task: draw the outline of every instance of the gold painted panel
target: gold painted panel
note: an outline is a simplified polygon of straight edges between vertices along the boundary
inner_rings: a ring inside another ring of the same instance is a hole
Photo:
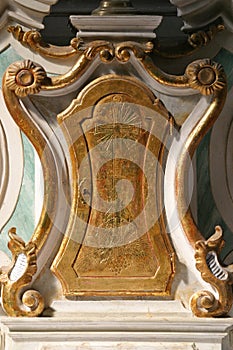
[[[145,85],[133,78],[112,75],[96,80],[87,86],[64,112],[57,116],[69,145],[72,164],[72,177],[73,199],[70,221],[63,242],[52,268],[62,283],[65,295],[105,296],[134,296],[169,295],[174,271],[174,255],[166,232],[163,205],[163,176],[166,157],[166,142],[171,130],[171,117],[163,105]]]

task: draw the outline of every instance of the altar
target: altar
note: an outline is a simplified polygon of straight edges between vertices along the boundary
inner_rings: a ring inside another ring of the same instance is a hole
[[[3,7],[1,16],[7,19],[4,26],[1,58],[4,66],[2,73],[0,140],[1,144],[0,223],[3,239],[1,245],[0,265],[1,299],[1,349],[60,350],[97,349],[148,350],[152,349],[229,350],[233,348],[232,331],[232,280],[232,229],[231,208],[232,204],[231,145],[232,114],[231,107],[233,65],[230,40],[233,29],[231,17],[226,15],[228,5],[224,3],[224,11],[219,12],[219,6],[190,2],[172,0],[168,8],[153,5],[153,14],[143,13],[127,1],[102,1],[90,14],[69,14],[69,20],[75,34],[69,45],[61,46],[46,42],[46,33],[41,32],[43,16],[54,11],[52,5],[56,1],[37,1],[34,9],[30,1]],[[183,27],[177,33],[175,46],[166,30],[168,12],[173,21],[183,21]]]

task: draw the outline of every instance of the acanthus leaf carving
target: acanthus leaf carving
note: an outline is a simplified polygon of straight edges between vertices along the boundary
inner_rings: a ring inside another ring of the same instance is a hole
[[[219,24],[213,25],[212,25],[207,29],[209,30],[200,30],[189,35],[188,39],[188,43],[194,48],[200,48],[209,44],[219,32],[222,32],[225,28],[224,24],[220,23]]]

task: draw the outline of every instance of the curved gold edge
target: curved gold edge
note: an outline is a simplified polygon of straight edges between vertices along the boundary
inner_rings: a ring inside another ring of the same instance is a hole
[[[18,41],[24,46],[41,55],[46,57],[60,59],[67,59],[75,55],[79,52],[77,50],[80,42],[77,38],[72,39],[69,46],[57,46],[45,43],[40,33],[36,30],[32,30],[25,32],[20,25],[16,26],[8,26],[8,32],[12,33],[13,37]]]
[[[201,239],[204,239],[194,222],[190,209],[186,202],[185,186],[187,178],[187,174],[189,173],[190,163],[194,153],[202,139],[214,123],[221,111],[224,105],[227,93],[227,86],[226,77],[223,68],[220,64],[215,63],[208,59],[195,61],[188,66],[185,74],[188,78],[190,87],[199,90],[202,95],[211,95],[211,101],[209,106],[200,120],[194,127],[190,133],[182,149],[176,171],[176,189],[177,205],[182,225],[189,241],[194,247],[196,242]]]
[[[32,121],[21,105],[19,97],[23,97],[29,94],[37,93],[40,89],[42,84],[46,78],[46,74],[42,67],[28,60],[14,63],[8,67],[3,79],[3,93],[6,105],[13,119],[19,127],[22,132],[24,132],[38,153],[42,166],[44,178],[44,200],[41,215],[37,226],[27,246],[18,236],[13,235],[14,231],[10,231],[11,240],[9,246],[13,256],[13,264],[15,263],[18,255],[23,252],[27,257],[28,265],[22,277],[18,280],[13,282],[8,278],[2,285],[2,301],[3,307],[10,316],[35,316],[40,314],[43,310],[43,298],[35,291],[27,291],[22,295],[23,306],[19,304],[19,297],[22,293],[21,292],[31,281],[33,276],[36,272],[36,261],[38,254],[41,250],[46,242],[52,229],[55,216],[54,203],[56,203],[58,190],[57,185],[57,175],[55,162],[47,140],[38,127]],[[29,307],[25,309],[25,305]]]
[[[227,93],[227,86],[225,73],[221,65],[207,60],[199,60],[191,64],[187,67],[186,72],[191,87],[199,90],[202,95],[211,95],[211,102],[200,121],[195,126],[189,135],[180,154],[176,172],[176,186],[177,206],[182,226],[187,237],[190,243],[196,250],[197,268],[202,274],[203,280],[211,284],[218,291],[219,297],[218,301],[213,294],[207,291],[202,291],[195,294],[192,299],[191,304],[192,311],[196,316],[203,317],[208,317],[224,315],[230,310],[233,301],[232,296],[232,291],[229,285],[229,280],[223,281],[214,276],[206,264],[206,259],[202,266],[207,266],[208,270],[202,268],[198,261],[200,255],[197,250],[202,248],[202,263],[206,257],[210,247],[218,252],[220,244],[218,240],[214,246],[209,240],[206,242],[193,219],[190,208],[186,201],[185,186],[190,165],[191,159],[201,140],[214,123],[223,108]]]
[[[176,75],[168,74],[164,72],[154,64],[153,60],[147,55],[145,55],[140,61],[140,62],[143,67],[152,78],[156,81],[163,85],[167,86],[183,88],[187,88],[190,87],[188,79],[186,75],[179,75],[181,76]]]
[[[156,55],[161,57],[166,58],[174,59],[192,55],[197,51],[206,46],[209,45],[219,32],[225,31],[225,27],[223,23],[217,23],[219,24],[214,24],[210,26],[207,30],[202,30],[193,33],[188,36],[187,41],[179,45],[174,46],[167,48],[161,45],[158,39],[155,39],[155,45],[153,51]]]
[[[112,43],[105,41],[95,41],[83,46],[81,55],[79,55],[77,60],[73,67],[65,74],[45,79],[41,86],[41,90],[47,90],[60,89],[72,84],[80,78],[86,71],[90,66],[95,58],[98,56],[102,62],[107,64],[111,62],[115,59],[123,63],[127,62],[131,56],[132,51],[137,59],[142,60],[148,52],[152,50],[153,46],[151,42],[145,44],[141,44],[133,42],[124,42],[117,44],[113,45]]]
[[[218,300],[215,295],[209,291],[204,290],[197,292],[192,296],[190,304],[193,312],[195,316],[202,317],[213,317],[225,315],[228,313],[232,306],[233,301],[232,286],[231,287],[232,282],[229,274],[226,268],[222,268],[219,263],[219,271],[221,271],[217,277],[213,274],[209,267],[207,263],[207,254],[215,252],[218,255],[222,248],[224,244],[222,237],[222,231],[220,227],[216,226],[215,230],[215,234],[206,241],[203,240],[197,241],[195,247],[196,251],[195,256],[196,262],[196,266],[202,277],[204,281],[212,285],[216,290],[218,294]]]

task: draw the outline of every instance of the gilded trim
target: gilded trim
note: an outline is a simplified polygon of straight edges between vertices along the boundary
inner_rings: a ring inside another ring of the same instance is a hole
[[[190,243],[195,246],[196,241],[204,239],[194,222],[190,209],[187,212],[187,207],[185,191],[187,180],[187,176],[190,165],[190,157],[191,159],[199,143],[204,136],[214,123],[223,108],[227,92],[227,86],[225,74],[221,65],[213,63],[209,60],[200,60],[192,63],[187,67],[185,75],[188,79],[190,87],[197,89],[204,95],[211,95],[211,101],[209,106],[203,116],[190,133],[186,141],[179,157],[179,161],[177,165],[176,178],[176,186],[177,204],[182,224],[187,237]],[[206,77],[206,81],[199,78],[201,77]]]
[[[40,158],[42,166],[44,178],[44,201],[40,219],[38,224],[27,246],[22,242],[17,247],[17,253],[13,247],[20,239],[12,235],[12,230],[10,235],[11,239],[10,248],[13,254],[13,263],[20,251],[25,252],[28,250],[29,254],[33,245],[34,261],[43,247],[53,226],[53,222],[55,217],[54,208],[58,192],[57,183],[56,166],[54,162],[53,156],[46,138],[36,125],[30,118],[21,105],[19,97],[24,96],[30,93],[35,93],[39,91],[43,82],[46,80],[46,74],[42,67],[28,60],[27,61],[15,63],[9,66],[3,79],[3,93],[6,105],[12,117],[21,130],[24,132],[35,148]],[[12,316],[35,316],[41,313],[42,309],[42,298],[36,294],[24,293],[24,298],[23,303],[34,304],[28,298],[30,294],[33,299],[38,297],[38,307],[32,306],[32,310],[29,311],[20,306],[18,302],[18,296],[21,295],[22,288],[25,288],[30,283],[32,276],[37,272],[34,264],[34,268],[30,267],[30,278],[28,278],[29,274],[27,269],[24,275],[18,280],[13,283],[9,282],[2,284],[2,301],[4,309]],[[10,303],[10,310],[8,305]]]
[[[18,26],[10,26],[7,31],[11,32],[15,39],[21,43],[22,45],[27,47],[43,56],[58,59],[66,59],[72,56],[84,54],[87,59],[90,60],[94,59],[98,53],[101,60],[106,63],[111,62],[115,58],[122,62],[128,61],[130,57],[130,51],[133,51],[136,57],[140,59],[147,53],[151,52],[153,49],[153,43],[149,42],[142,44],[137,42],[129,41],[116,44],[105,40],[98,40],[85,44],[81,39],[73,38],[69,46],[61,47],[45,43],[41,35],[38,31],[23,31],[22,27]]]
[[[163,85],[168,86],[182,88],[186,88],[190,87],[189,84],[188,77],[185,75],[178,75],[180,76],[165,73],[153,63],[152,59],[147,55],[145,55],[140,61],[143,67],[152,78],[156,81]]]
[[[36,30],[32,30],[25,32],[20,25],[15,26],[8,26],[8,32],[12,33],[13,37],[18,41],[24,46],[41,55],[47,57],[59,59],[66,59],[71,57],[77,55],[80,42],[78,39],[74,38],[71,41],[69,46],[62,46],[62,47],[49,44],[45,43],[40,33]]]

